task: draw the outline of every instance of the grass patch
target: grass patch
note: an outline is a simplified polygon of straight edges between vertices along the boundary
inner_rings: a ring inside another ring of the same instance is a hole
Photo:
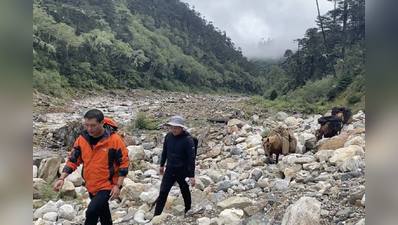
[[[268,131],[264,131],[261,135],[261,136],[263,139],[267,137],[268,137],[269,133]]]
[[[160,121],[158,121],[153,118],[149,118],[146,113],[139,111],[135,119],[132,120],[132,128],[136,128],[144,130],[153,130],[157,129],[158,125],[160,125]]]

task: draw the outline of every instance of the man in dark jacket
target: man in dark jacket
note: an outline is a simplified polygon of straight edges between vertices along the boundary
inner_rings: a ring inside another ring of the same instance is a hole
[[[171,188],[176,181],[178,183],[185,203],[185,214],[191,207],[191,196],[188,183],[184,180],[188,176],[193,187],[195,184],[195,180],[194,176],[195,168],[195,148],[193,140],[189,132],[185,131],[184,120],[181,116],[174,116],[167,125],[170,125],[170,131],[165,138],[159,171],[161,175],[164,175],[161,183],[159,196],[156,205],[154,216],[160,215],[162,212]],[[163,168],[167,160],[166,170]]]

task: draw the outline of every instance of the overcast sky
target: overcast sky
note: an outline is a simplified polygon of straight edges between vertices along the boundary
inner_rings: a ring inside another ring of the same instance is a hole
[[[207,21],[212,21],[214,26],[226,32],[229,37],[230,37],[237,47],[241,47],[244,54],[249,57],[257,54],[255,50],[257,45],[262,39],[275,38],[286,38],[288,41],[280,41],[280,46],[276,46],[277,52],[273,54],[283,54],[287,48],[292,48],[297,45],[293,43],[293,39],[302,38],[307,29],[316,26],[315,20],[317,16],[316,0],[180,0],[189,4],[191,8],[195,5],[195,10],[200,12],[204,16]],[[335,6],[326,0],[319,0],[321,14],[324,14]]]

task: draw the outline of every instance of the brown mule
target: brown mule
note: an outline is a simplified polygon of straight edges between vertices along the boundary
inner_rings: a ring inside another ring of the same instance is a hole
[[[273,162],[272,155],[275,154],[276,156],[276,165],[278,162],[279,158],[279,154],[283,154],[282,151],[281,137],[277,134],[274,135],[272,135],[264,139],[262,143],[265,153],[268,157],[268,158],[272,164]],[[284,155],[286,155],[285,153]]]
[[[327,124],[326,124],[322,126],[317,130],[316,130],[315,134],[316,138],[316,142],[323,138],[321,137],[329,138],[334,136],[338,134],[338,131],[336,131],[333,129]]]

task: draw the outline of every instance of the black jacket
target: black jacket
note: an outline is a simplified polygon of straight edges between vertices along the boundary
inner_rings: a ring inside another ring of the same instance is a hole
[[[195,163],[195,148],[193,140],[190,135],[188,131],[183,131],[182,135],[175,136],[170,132],[165,138],[161,159],[160,166],[163,167],[167,159],[167,167],[178,168],[182,169],[187,170],[187,177],[194,177]]]

